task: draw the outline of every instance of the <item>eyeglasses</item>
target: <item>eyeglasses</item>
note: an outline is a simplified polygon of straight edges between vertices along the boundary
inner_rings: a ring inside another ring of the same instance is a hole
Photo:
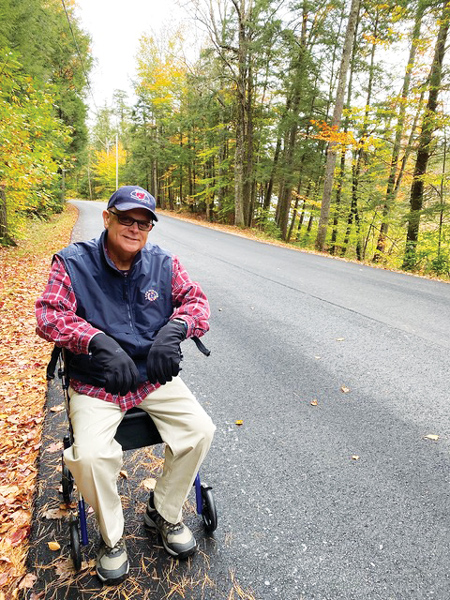
[[[140,231],[149,231],[154,227],[154,222],[152,221],[134,219],[134,218],[127,216],[123,216],[109,209],[108,208],[108,212],[109,212],[117,217],[119,223],[123,225],[128,227],[132,227],[136,222]]]

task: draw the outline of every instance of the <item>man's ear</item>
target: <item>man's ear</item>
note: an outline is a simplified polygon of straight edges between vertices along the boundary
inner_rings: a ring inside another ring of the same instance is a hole
[[[103,218],[104,226],[107,230],[110,222],[110,213],[106,210],[104,210],[102,214]]]

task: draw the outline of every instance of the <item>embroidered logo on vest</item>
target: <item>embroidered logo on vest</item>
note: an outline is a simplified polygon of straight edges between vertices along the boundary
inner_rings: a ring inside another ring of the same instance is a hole
[[[153,302],[154,301],[158,299],[159,295],[157,291],[153,289],[151,289],[146,291],[144,296],[146,300]]]

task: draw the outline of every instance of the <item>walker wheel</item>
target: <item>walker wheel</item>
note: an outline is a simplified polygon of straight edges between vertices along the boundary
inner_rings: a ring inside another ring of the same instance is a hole
[[[208,532],[212,532],[216,530],[217,526],[217,513],[212,488],[202,483],[201,485],[202,507],[202,516],[204,523],[205,527]]]
[[[73,477],[70,471],[64,462],[64,457],[62,460],[62,491],[63,499],[66,504],[71,504],[71,497],[73,489]]]
[[[79,523],[78,518],[71,515],[69,524],[70,530],[71,555],[76,572],[81,569],[82,559],[82,555],[80,541],[79,527]]]

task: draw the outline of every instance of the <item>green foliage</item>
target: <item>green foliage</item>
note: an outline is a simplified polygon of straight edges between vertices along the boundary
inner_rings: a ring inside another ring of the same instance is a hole
[[[6,220],[8,237],[18,235],[28,214],[44,215],[49,207],[52,209],[59,208],[60,199],[55,200],[54,196],[59,179],[59,166],[64,164],[65,146],[69,140],[68,129],[55,117],[52,101],[52,96],[48,93],[34,88],[32,78],[24,74],[16,55],[10,51],[0,51],[0,60],[2,67],[0,74],[0,138],[2,142],[0,149],[0,181],[4,187],[6,196]]]
[[[63,172],[66,177],[80,167],[87,137],[84,91],[86,84],[86,73],[90,67],[88,45],[89,39],[79,28],[70,5],[67,16],[60,2],[55,0],[2,0],[0,4],[0,17],[2,24],[0,31],[0,183],[5,189],[7,211],[1,210],[1,231],[7,236],[18,236],[28,215],[44,216],[61,210],[63,201],[60,184]],[[70,28],[67,17],[72,21]]]
[[[122,91],[116,94],[113,107],[100,111],[91,139],[88,171],[81,171],[80,188],[91,197],[108,190],[96,156],[114,143],[115,133],[119,133],[125,156],[120,178],[150,189],[160,206],[206,214],[206,218],[233,224],[241,198],[246,197],[248,213],[245,223],[268,234],[311,249],[318,229],[327,148],[329,143],[337,144],[338,152],[327,240],[329,250],[338,256],[370,261],[377,255],[378,263],[399,269],[403,263],[411,186],[419,134],[429,90],[427,84],[442,4],[429,0],[379,2],[367,0],[362,1],[345,96],[345,107],[340,131],[333,130],[330,123],[350,3],[343,0],[333,2],[287,1],[282,12],[273,0],[248,0],[243,21],[235,8],[240,4],[224,0],[220,14],[210,10],[208,1],[195,0],[196,8],[210,34],[197,60],[188,66],[184,58],[182,30],[164,36],[164,41],[143,35],[138,59],[137,102],[130,108]],[[446,237],[446,165],[443,139],[448,124],[439,105],[434,124],[436,128],[428,172],[423,176],[424,202],[420,213],[421,229],[411,268],[424,272],[446,274],[450,247]],[[416,48],[416,61],[407,66],[408,51]],[[447,71],[443,72],[443,87],[449,83]],[[411,77],[404,96],[401,85]]]
[[[261,207],[257,207],[256,213],[255,224],[257,228],[265,233],[268,237],[276,239],[281,239],[282,233],[274,218],[273,212],[269,210],[266,210]]]

